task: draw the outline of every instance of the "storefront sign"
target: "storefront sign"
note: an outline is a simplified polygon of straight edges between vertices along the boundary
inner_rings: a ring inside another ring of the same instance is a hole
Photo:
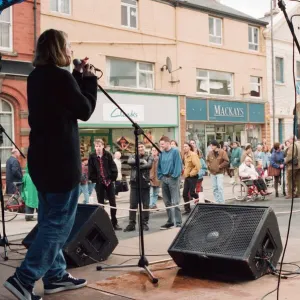
[[[104,103],[103,106],[103,120],[106,121],[121,122],[128,121],[127,117],[123,114],[121,110],[111,103]],[[120,106],[122,107],[122,108],[129,116],[131,118],[135,121],[144,121],[144,105],[138,105],[124,104]]]
[[[209,101],[209,120],[212,121],[231,121],[240,122],[247,121],[247,103],[237,102],[213,101]]]

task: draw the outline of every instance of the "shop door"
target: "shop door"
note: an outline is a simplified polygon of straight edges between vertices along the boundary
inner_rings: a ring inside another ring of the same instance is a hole
[[[214,133],[210,133],[206,135],[206,141],[207,147],[210,145],[211,141],[215,140],[216,138],[216,134]]]

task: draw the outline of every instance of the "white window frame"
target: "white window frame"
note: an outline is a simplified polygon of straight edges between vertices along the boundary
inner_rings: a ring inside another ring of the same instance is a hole
[[[249,25],[248,25],[251,30],[251,37],[252,41],[249,40],[249,35],[248,38],[248,47],[249,51],[259,52],[260,44],[260,28],[255,26]],[[254,40],[254,30],[257,30],[258,43],[255,43]],[[251,49],[250,46],[251,45],[257,46],[257,50]]]
[[[213,19],[213,22],[214,34],[210,34],[210,31],[209,33],[209,42],[212,44],[218,45],[222,45],[223,43],[223,19],[211,16],[209,16],[209,20],[212,19]],[[220,20],[221,22],[221,35],[219,36],[216,35],[217,29],[217,25],[215,24],[217,24],[216,20]],[[210,40],[211,37],[217,38],[221,38],[221,42],[219,43],[214,42]]]
[[[275,63],[274,61],[275,69],[275,84],[278,85],[285,85],[285,58],[281,56],[275,55],[275,59],[274,57]],[[283,74],[283,81],[281,82],[282,81],[277,81],[276,65],[276,58],[282,59],[283,65],[282,76]]]
[[[196,71],[196,85],[198,79],[207,79],[208,81],[208,92],[198,92],[196,89],[196,93],[199,94],[203,95],[208,95],[226,97],[233,97],[234,95],[234,78],[233,73],[220,71],[214,70],[209,70],[197,68]],[[226,73],[227,74],[231,75],[231,94],[229,95],[215,94],[211,94],[210,91],[210,72]],[[205,77],[197,76],[197,71],[199,70],[208,72],[208,77]]]
[[[122,23],[122,19],[121,22],[121,26],[125,28],[132,29],[138,29],[138,1],[136,0],[136,5],[131,4],[127,3],[125,3],[121,0],[121,9],[123,5],[124,6],[127,8],[127,15],[128,25],[123,25]],[[130,17],[130,8],[135,8],[136,10],[136,27],[131,26]]]
[[[0,50],[10,52],[14,51],[13,50],[13,19],[12,6],[9,6],[11,7],[6,8],[10,10],[10,26],[9,30],[10,46],[8,47],[4,47],[0,46]],[[6,23],[2,21],[1,21],[1,23]]]
[[[108,67],[108,78],[107,76],[108,83],[107,85],[111,87],[118,88],[118,87],[126,89],[133,89],[146,90],[153,91],[155,88],[155,71],[154,73],[155,68],[155,64],[150,62],[146,62],[130,60],[121,58],[109,58],[107,59]],[[136,87],[131,87],[123,86],[117,85],[119,86],[110,85],[110,72],[111,68],[110,67],[110,62],[113,60],[117,60],[130,61],[135,63],[136,65]],[[152,88],[148,88],[140,87],[139,85],[140,73],[151,74],[152,74],[153,80],[153,86]],[[152,66],[152,71],[151,71],[140,69],[140,64],[148,64]]]
[[[0,109],[0,113],[1,115],[8,114],[12,116],[11,120],[12,124],[12,134],[11,139],[14,140],[15,140],[15,131],[14,112],[14,108],[12,104],[7,100],[2,98],[0,98],[0,101],[4,101],[5,102],[11,107],[11,111],[10,112],[6,112],[2,110],[2,104],[1,102]],[[3,150],[7,150],[11,149],[11,151],[14,147],[13,145],[9,146],[4,146],[0,145],[0,151]],[[7,162],[1,161],[1,167],[5,169],[6,163]],[[3,133],[3,138],[5,138],[5,136]]]
[[[251,86],[255,86],[260,87],[260,95],[259,97],[253,96],[252,97],[250,93],[250,95],[251,98],[257,99],[261,99],[262,97],[262,91],[263,93],[262,86],[262,77],[258,76],[255,76],[251,75],[250,78],[250,91],[251,93]],[[251,82],[251,78],[253,77],[254,78],[258,78],[260,82],[259,83],[255,83]]]
[[[51,7],[51,1],[53,0],[50,0],[50,11],[53,12],[65,15],[71,15],[72,8],[71,6],[72,2],[71,0],[67,0],[69,1],[69,13],[61,12],[61,1],[63,0],[57,0],[58,2],[58,10],[56,11],[52,10]]]

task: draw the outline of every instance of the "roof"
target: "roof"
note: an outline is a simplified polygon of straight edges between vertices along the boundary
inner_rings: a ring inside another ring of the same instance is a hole
[[[246,14],[226,5],[220,3],[219,1],[215,0],[169,0],[169,2],[171,2],[175,5],[197,9],[208,12],[209,13],[213,13],[218,14],[222,16],[240,20],[263,26],[265,26],[269,23],[262,20],[257,19],[251,16]]]

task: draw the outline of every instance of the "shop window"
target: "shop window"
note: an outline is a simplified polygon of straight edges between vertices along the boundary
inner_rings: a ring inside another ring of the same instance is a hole
[[[0,49],[2,50],[6,50],[11,51],[12,49],[12,11],[11,7],[7,8],[8,9],[3,10],[0,16]]]
[[[4,100],[0,100],[0,123],[3,127],[8,135],[13,141],[14,139],[14,128],[13,109],[12,105],[8,102]],[[11,151],[13,147],[11,143],[7,137],[3,133],[3,143],[0,147],[1,155],[1,159],[2,167],[4,167],[6,163],[6,161],[11,155]]]
[[[70,11],[71,5],[71,0],[50,0],[50,7],[51,11],[57,12],[65,14],[70,14],[71,10]]]
[[[222,44],[222,19],[213,17],[209,17],[209,39],[210,43],[218,44]]]
[[[258,51],[259,49],[259,28],[257,27],[249,26],[248,29],[248,34],[249,50]]]
[[[132,60],[116,59],[112,59],[112,58],[108,60],[107,68],[108,66],[108,78],[110,86],[119,87],[133,88],[142,89],[153,90],[154,86],[154,64],[150,63],[131,61]]]
[[[121,0],[121,22],[122,26],[130,28],[137,28],[137,11],[138,13],[137,6],[137,1],[135,0]]]
[[[197,93],[206,94],[216,95],[231,96],[233,95],[233,74],[224,72],[212,71],[197,69],[197,79],[196,77],[197,85]]]
[[[276,83],[284,83],[284,59],[281,57],[276,57],[275,59],[276,75]]]
[[[250,76],[250,93],[251,97],[254,97],[261,98],[262,94],[261,96],[262,90],[261,91],[262,86],[262,78],[260,77]]]

